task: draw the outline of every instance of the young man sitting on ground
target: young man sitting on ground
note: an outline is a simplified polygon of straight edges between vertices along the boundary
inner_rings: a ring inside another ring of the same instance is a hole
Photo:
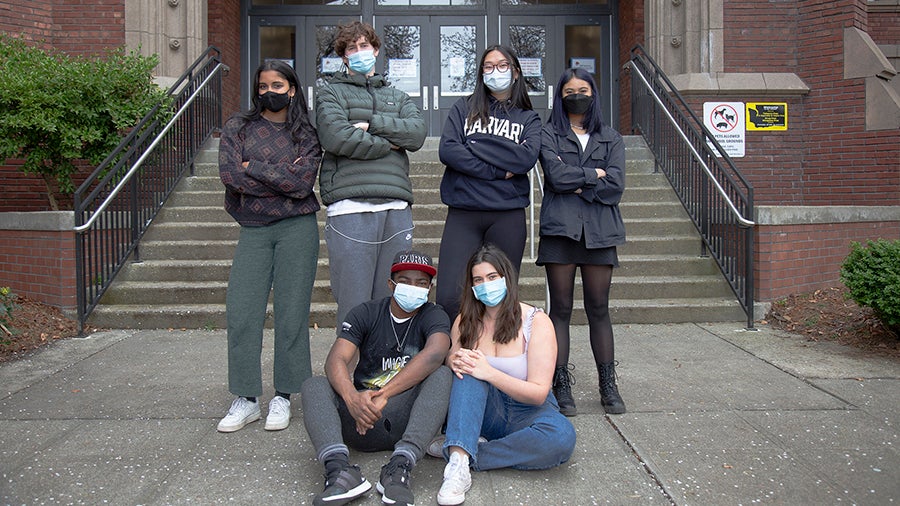
[[[326,377],[315,376],[303,383],[302,402],[304,423],[319,460],[325,467],[325,490],[314,498],[315,505],[342,505],[365,494],[371,487],[358,466],[349,464],[349,447],[362,451],[393,451],[390,461],[382,468],[377,488],[386,504],[414,505],[414,496],[410,488],[410,472],[425,452],[431,439],[440,429],[447,412],[452,376],[448,368],[442,365],[450,347],[450,325],[448,317],[441,307],[426,301],[436,270],[429,256],[411,250],[396,254],[391,269],[391,278],[387,281],[393,291],[393,296],[364,303],[350,310],[327,357],[325,367]],[[357,366],[351,369],[358,354]]]

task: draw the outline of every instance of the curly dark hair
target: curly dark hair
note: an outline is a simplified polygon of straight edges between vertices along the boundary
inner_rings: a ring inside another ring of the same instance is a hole
[[[337,55],[341,57],[345,56],[347,46],[355,42],[361,37],[365,37],[368,41],[376,50],[380,48],[380,40],[372,26],[368,24],[358,21],[354,21],[338,27],[338,32],[334,41],[334,49]]]

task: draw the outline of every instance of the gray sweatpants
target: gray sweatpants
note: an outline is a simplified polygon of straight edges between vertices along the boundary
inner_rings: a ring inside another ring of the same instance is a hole
[[[392,210],[377,212],[354,213],[326,218],[325,235],[329,257],[330,279],[332,293],[337,304],[336,330],[340,333],[341,324],[349,310],[365,302],[390,296],[391,291],[388,285],[391,264],[395,253],[411,249],[413,225],[411,207],[400,210]]]
[[[418,385],[389,399],[382,413],[382,418],[364,435],[359,435],[356,430],[356,424],[343,401],[332,388],[326,377],[315,376],[305,381],[302,387],[302,407],[305,427],[315,448],[318,460],[323,464],[332,455],[341,453],[349,455],[348,446],[360,451],[390,451],[407,457],[413,464],[422,458],[431,440],[439,431],[446,417],[452,380],[452,374],[448,367],[442,365]]]

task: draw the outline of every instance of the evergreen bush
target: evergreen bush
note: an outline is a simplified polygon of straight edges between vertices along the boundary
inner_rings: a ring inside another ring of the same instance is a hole
[[[0,161],[11,159],[24,159],[23,172],[40,176],[46,182],[51,208],[58,210],[52,189],[55,182],[62,194],[71,194],[75,189],[72,177],[77,170],[74,162],[84,159],[96,167],[120,144],[122,133],[133,127],[165,97],[165,91],[154,85],[152,72],[159,62],[156,55],[146,57],[133,52],[127,54],[123,48],[110,50],[104,55],[90,57],[72,56],[35,47],[19,39],[0,34]]]
[[[866,247],[857,242],[851,242],[851,251],[841,266],[841,280],[849,288],[849,296],[860,305],[871,307],[879,319],[896,334],[900,336],[900,240],[892,240],[879,239],[875,241],[868,241]]]

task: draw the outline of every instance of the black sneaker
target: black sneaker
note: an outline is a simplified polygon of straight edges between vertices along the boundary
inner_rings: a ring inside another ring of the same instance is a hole
[[[414,496],[410,489],[410,474],[412,465],[406,457],[400,456],[396,456],[391,459],[389,463],[382,467],[380,478],[376,486],[377,491],[382,494],[382,501],[386,504],[395,504],[403,506],[414,506]]]
[[[316,506],[335,505],[343,505],[365,494],[372,486],[362,475],[359,467],[355,465],[350,465],[331,475],[326,475],[326,482],[324,491],[315,497],[313,503]]]

